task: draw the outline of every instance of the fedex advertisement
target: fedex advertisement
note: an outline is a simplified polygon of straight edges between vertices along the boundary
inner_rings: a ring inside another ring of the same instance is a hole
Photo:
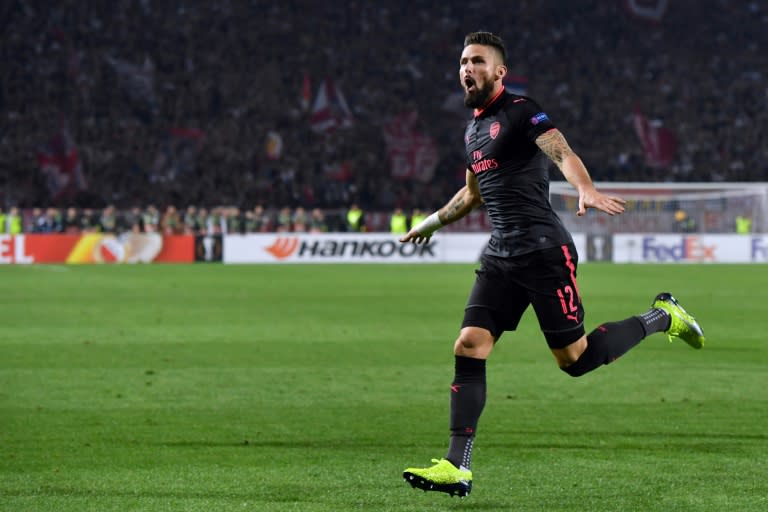
[[[617,263],[741,263],[768,262],[768,236],[748,236],[733,234],[714,235],[696,234],[677,235],[663,234],[618,234],[613,236],[613,261]]]
[[[750,239],[750,259],[754,262],[768,262],[768,236],[752,236]]]

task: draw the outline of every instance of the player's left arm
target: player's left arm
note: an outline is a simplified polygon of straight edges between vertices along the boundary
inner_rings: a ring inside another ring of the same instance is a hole
[[[563,174],[565,178],[579,193],[579,201],[577,215],[581,216],[585,214],[587,208],[595,208],[610,215],[621,214],[624,210],[625,200],[620,197],[603,194],[596,189],[582,160],[570,147],[562,133],[555,127],[536,137],[535,143],[557,166]]]

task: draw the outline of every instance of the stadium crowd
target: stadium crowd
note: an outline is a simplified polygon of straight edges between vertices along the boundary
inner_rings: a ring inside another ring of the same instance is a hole
[[[768,99],[763,52],[767,45],[768,8],[759,1],[681,0],[670,2],[658,21],[628,11],[624,0],[523,0],[490,15],[481,2],[409,0],[332,3],[307,0],[187,2],[139,0],[37,3],[15,0],[2,3],[0,122],[0,205],[42,209],[77,207],[82,219],[103,215],[111,204],[129,220],[135,204],[144,214],[154,207],[158,218],[174,219],[172,229],[184,230],[188,205],[218,213],[213,218],[256,216],[254,204],[273,212],[344,208],[354,201],[368,211],[439,207],[464,180],[462,132],[468,111],[456,107],[458,59],[465,32],[482,29],[501,33],[508,45],[510,74],[528,94],[540,102],[585,161],[596,181],[758,181],[768,174],[768,148],[760,139],[768,129]],[[411,115],[406,137],[422,135],[434,142],[433,172],[399,175],[392,157],[404,139],[386,139],[387,123],[404,114]],[[635,111],[668,128],[678,142],[670,162],[650,166],[635,129]],[[335,123],[317,124],[319,87],[328,79]]]
[[[66,233],[70,234],[99,233],[121,234],[126,232],[143,233],[157,232],[166,235],[203,235],[281,232],[297,232],[315,233],[326,232],[332,229],[339,231],[350,230],[340,214],[334,215],[329,219],[323,209],[317,208],[308,211],[301,207],[293,209],[286,207],[272,213],[260,205],[245,211],[237,207],[215,207],[211,209],[189,206],[182,211],[171,205],[161,210],[153,204],[145,208],[137,207],[121,210],[110,204],[103,208],[51,207],[46,208],[34,207],[25,211],[13,206],[7,213],[0,209],[0,234],[41,233]]]

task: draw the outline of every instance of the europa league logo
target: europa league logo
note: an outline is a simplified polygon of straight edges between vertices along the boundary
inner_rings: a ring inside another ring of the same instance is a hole
[[[222,235],[201,235],[196,238],[195,253],[196,261],[209,262],[222,261]]]
[[[612,239],[611,235],[589,235],[587,238],[587,261],[612,261],[613,255]]]
[[[213,257],[213,253],[214,241],[211,236],[205,236],[202,241],[203,246],[204,250],[204,261],[211,261]]]

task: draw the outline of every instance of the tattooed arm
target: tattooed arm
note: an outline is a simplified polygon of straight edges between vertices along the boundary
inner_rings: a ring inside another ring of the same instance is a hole
[[[467,170],[466,177],[466,185],[459,190],[442,208],[432,214],[416,226],[411,227],[411,229],[405,236],[400,239],[401,242],[409,242],[420,243],[428,241],[432,234],[438,229],[443,226],[454,222],[460,219],[483,203],[475,175],[471,171]]]
[[[452,199],[444,206],[438,210],[438,216],[443,225],[449,224],[458,220],[463,217],[482,204],[482,201],[477,180],[473,172],[467,170],[466,175],[466,185],[456,193]]]
[[[615,196],[608,196],[597,191],[585,166],[579,156],[575,154],[560,131],[554,128],[542,134],[535,141],[538,146],[558,167],[566,179],[579,192],[579,203],[577,215],[581,216],[585,214],[587,208],[595,208],[610,215],[621,214],[624,210],[625,199]]]

